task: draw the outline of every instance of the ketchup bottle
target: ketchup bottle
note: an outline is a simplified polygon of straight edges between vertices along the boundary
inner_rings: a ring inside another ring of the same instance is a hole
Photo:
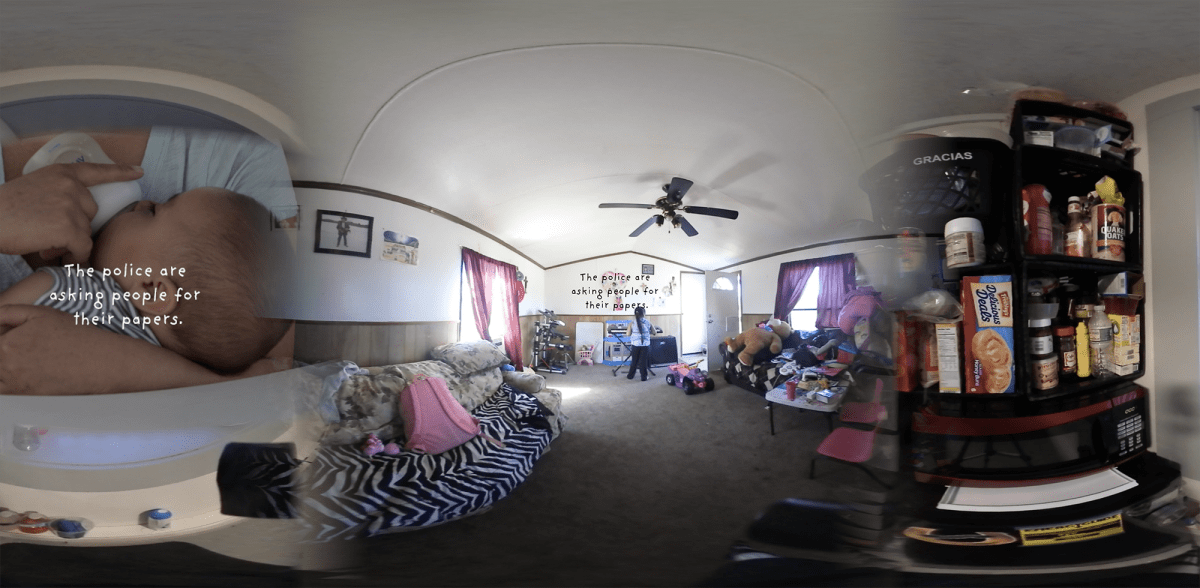
[[[1023,217],[1025,228],[1025,250],[1028,255],[1048,255],[1053,253],[1053,223],[1049,206],[1052,196],[1045,186],[1038,184],[1026,185],[1022,190],[1023,210]]]

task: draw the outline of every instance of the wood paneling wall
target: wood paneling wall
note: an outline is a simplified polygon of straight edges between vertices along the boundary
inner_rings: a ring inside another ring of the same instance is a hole
[[[350,360],[361,366],[377,366],[412,362],[427,359],[430,351],[437,345],[458,341],[458,325],[457,321],[430,322],[375,323],[296,321],[295,356],[297,360],[312,363],[334,360]]]
[[[562,327],[557,327],[559,331],[570,336],[569,342],[575,346],[576,325],[580,322],[603,322],[609,320],[632,320],[632,312],[618,315],[558,315],[559,319],[567,324]],[[663,330],[662,336],[675,336],[677,345],[681,345],[681,327],[682,315],[676,314],[668,315],[651,315],[647,317],[654,326]]]
[[[457,321],[382,323],[296,321],[295,359],[309,363],[317,363],[325,361],[350,360],[361,366],[378,366],[426,360],[435,346],[458,341],[458,325]],[[603,322],[607,320],[630,320],[631,314],[615,315],[558,315],[566,324],[556,329],[571,337],[566,342],[575,347],[576,324],[580,322]],[[542,319],[541,315],[519,317],[522,336],[522,362],[527,365],[531,361],[536,322]],[[652,324],[662,329],[664,336],[674,336],[679,342],[681,335],[681,315],[654,315],[649,317]]]

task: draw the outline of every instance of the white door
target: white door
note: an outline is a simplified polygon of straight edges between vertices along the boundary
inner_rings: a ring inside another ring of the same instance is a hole
[[[685,354],[700,353],[704,348],[707,341],[707,321],[705,276],[701,273],[695,272],[681,272],[681,330],[680,353]]]
[[[707,303],[708,343],[708,371],[720,370],[723,363],[719,346],[726,337],[734,337],[741,332],[741,315],[740,272],[724,272],[706,271],[705,276],[705,290]]]

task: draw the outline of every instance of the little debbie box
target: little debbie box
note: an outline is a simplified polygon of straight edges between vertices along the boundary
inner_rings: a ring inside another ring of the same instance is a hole
[[[1012,277],[1008,275],[962,277],[961,296],[964,311],[963,336],[965,391],[969,393],[1011,393],[1015,392],[1014,377],[1014,359],[1013,300]]]

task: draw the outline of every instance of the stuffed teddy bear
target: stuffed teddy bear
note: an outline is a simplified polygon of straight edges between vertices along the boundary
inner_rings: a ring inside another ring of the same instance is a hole
[[[735,338],[726,338],[724,342],[730,354],[736,354],[740,363],[748,366],[753,365],[756,354],[763,350],[769,350],[772,356],[777,355],[782,351],[782,340],[791,335],[792,329],[789,324],[773,317],[767,324],[767,328],[755,327],[741,333]]]

